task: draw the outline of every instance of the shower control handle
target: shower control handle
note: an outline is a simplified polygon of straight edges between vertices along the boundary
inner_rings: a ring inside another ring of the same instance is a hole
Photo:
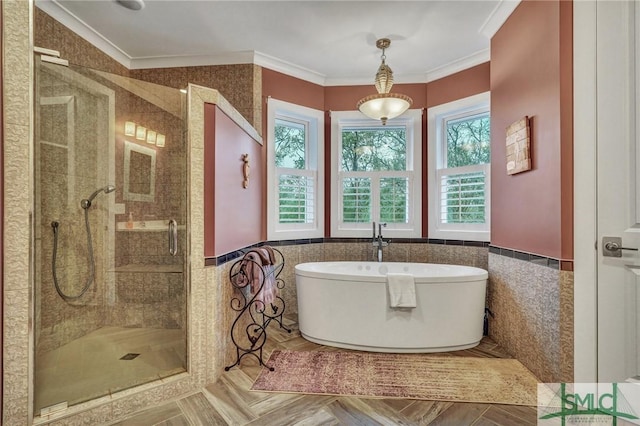
[[[174,219],[170,219],[168,225],[168,236],[169,254],[173,256],[177,255],[178,247],[178,234],[177,230],[178,228],[177,223]]]

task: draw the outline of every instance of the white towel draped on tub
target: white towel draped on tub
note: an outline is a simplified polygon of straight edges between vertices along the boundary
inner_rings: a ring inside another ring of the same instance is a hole
[[[413,275],[408,274],[388,273],[387,275],[387,279],[389,298],[389,306],[392,308],[416,308],[416,303],[415,284]]]

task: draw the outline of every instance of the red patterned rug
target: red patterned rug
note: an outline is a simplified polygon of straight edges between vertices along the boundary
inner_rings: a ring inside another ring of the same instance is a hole
[[[264,367],[250,390],[257,391],[390,398],[396,398],[535,406],[537,399],[537,378],[517,360],[507,359],[464,357],[423,354],[396,354],[361,352],[325,351],[274,351],[266,364],[275,368],[273,372]]]

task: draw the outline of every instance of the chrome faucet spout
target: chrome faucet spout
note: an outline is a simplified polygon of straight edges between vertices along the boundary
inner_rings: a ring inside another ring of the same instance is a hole
[[[387,243],[383,240],[382,231],[382,227],[386,227],[388,225],[385,223],[379,223],[378,226],[377,247],[377,259],[378,263],[383,261],[383,246],[387,245]]]
[[[387,223],[379,223],[378,226],[378,238],[382,238],[382,227],[386,227],[387,225]]]

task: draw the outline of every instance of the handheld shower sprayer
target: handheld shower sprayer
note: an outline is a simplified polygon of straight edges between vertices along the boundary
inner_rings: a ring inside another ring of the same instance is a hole
[[[85,284],[81,291],[75,295],[69,295],[63,292],[58,282],[56,263],[57,259],[58,241],[58,235],[60,231],[60,223],[56,221],[51,222],[54,238],[52,260],[52,271],[55,289],[62,299],[68,302],[82,297],[90,287],[94,280],[95,270],[95,264],[93,251],[92,238],[88,210],[94,198],[102,192],[107,194],[117,189],[112,185],[108,185],[95,191],[86,199],[81,200],[80,204],[84,212],[84,217],[87,239],[87,244],[89,263],[89,275]]]
[[[94,199],[99,193],[103,192],[107,194],[114,191],[116,189],[115,186],[111,185],[107,185],[106,187],[100,188],[95,191],[86,199],[81,200],[80,204],[82,208],[86,210],[87,209],[91,206]]]

